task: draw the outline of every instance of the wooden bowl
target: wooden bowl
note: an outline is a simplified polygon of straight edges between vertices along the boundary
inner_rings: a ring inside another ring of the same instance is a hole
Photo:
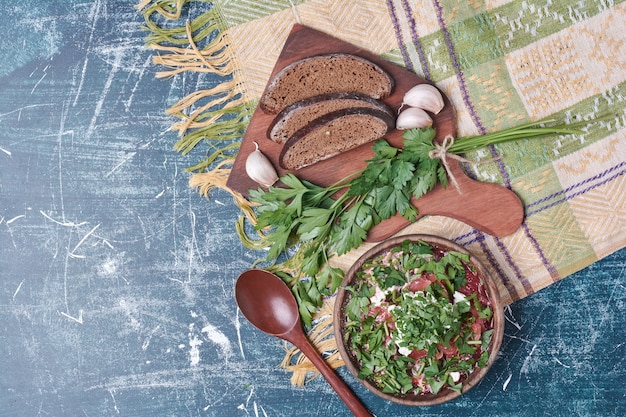
[[[503,308],[498,291],[495,284],[479,261],[464,248],[449,240],[440,237],[429,235],[416,234],[412,235],[394,237],[384,241],[364,253],[348,271],[338,291],[334,312],[334,329],[340,354],[345,362],[348,369],[365,387],[375,394],[387,400],[405,405],[422,406],[438,404],[449,401],[460,396],[478,383],[488,371],[495,360],[501,344],[504,330]],[[367,377],[359,378],[360,364],[353,353],[346,336],[346,325],[347,317],[346,308],[353,294],[348,287],[354,288],[355,280],[359,279],[356,274],[361,270],[365,262],[380,255],[389,250],[400,245],[406,240],[413,242],[424,242],[436,248],[446,251],[455,251],[469,256],[468,265],[472,266],[477,273],[481,284],[490,301],[490,306],[492,313],[489,325],[493,332],[487,348],[488,359],[484,367],[476,367],[469,375],[462,377],[458,382],[463,384],[456,391],[444,386],[437,394],[412,391],[404,394],[395,394],[386,393],[375,383]]]

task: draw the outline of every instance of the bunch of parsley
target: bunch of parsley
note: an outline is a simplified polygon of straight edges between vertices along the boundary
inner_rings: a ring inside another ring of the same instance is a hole
[[[393,147],[383,138],[373,144],[374,155],[365,168],[353,176],[328,187],[322,187],[288,174],[281,177],[282,186],[249,191],[251,200],[258,204],[256,229],[265,231],[269,245],[268,260],[275,260],[290,246],[299,245],[299,256],[302,261],[301,272],[310,279],[296,281],[293,288],[300,305],[305,322],[310,321],[310,315],[321,303],[323,295],[334,293],[343,278],[343,272],[339,269],[328,266],[328,260],[331,256],[344,254],[362,244],[372,226],[399,213],[409,220],[414,220],[419,213],[410,201],[412,197],[418,198],[432,189],[439,182],[446,186],[448,182],[445,170],[438,160],[430,158],[429,153],[433,148],[434,128],[407,130],[403,136],[403,149]],[[341,190],[341,196],[335,196]]]

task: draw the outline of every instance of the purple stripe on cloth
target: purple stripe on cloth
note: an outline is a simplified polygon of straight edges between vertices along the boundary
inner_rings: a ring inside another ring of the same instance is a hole
[[[516,300],[522,298],[510,281],[507,277],[507,274],[504,272],[495,258],[492,251],[490,251],[485,242],[485,234],[475,229],[473,231],[453,240],[457,243],[463,246],[472,243],[478,243],[486,256],[489,263],[502,278],[503,283],[512,300]],[[515,269],[518,275],[522,274],[515,265],[512,259],[499,240],[495,240],[501,252],[504,253],[508,264]],[[523,286],[527,296],[535,291],[528,285],[523,285]],[[463,242],[463,238],[469,238],[470,240]]]
[[[527,216],[536,214],[546,210],[600,186],[626,173],[626,160],[617,165],[596,175],[578,183],[570,186],[558,192],[554,193],[527,205],[526,207],[528,211]],[[534,208],[533,210],[528,210],[530,208]],[[537,208],[533,207],[538,206]]]
[[[431,76],[429,67],[424,50],[423,50],[421,42],[417,33],[416,26],[416,22],[413,17],[413,13],[410,5],[407,0],[403,0],[402,2],[406,17],[409,24],[413,44],[416,48],[425,78],[431,82]]]
[[[486,131],[471,101],[467,88],[464,76],[458,60],[452,40],[443,16],[443,8],[438,0],[433,0],[433,3],[436,9],[438,21],[445,38],[446,44],[448,47],[449,53],[456,71],[463,99],[469,111],[471,117],[481,134],[485,134]]]
[[[558,280],[558,272],[554,266],[547,258],[543,251],[539,249],[537,252],[544,266],[554,281]],[[525,220],[522,225],[525,234],[535,248],[540,248],[539,243],[532,233]]]
[[[504,254],[507,263],[515,273],[515,275],[519,280],[523,287],[526,294],[528,295],[533,294],[534,290],[532,286],[525,276],[514,261],[509,252],[505,246],[500,239],[494,239],[498,248],[502,254]],[[526,232],[526,228],[524,224],[524,229]],[[520,280],[519,277],[524,277]],[[545,265],[545,259],[544,262]]]
[[[573,185],[563,190],[532,203],[528,204],[526,208],[535,206],[557,198],[549,204],[539,207],[534,210],[527,211],[526,216],[527,218],[549,209],[555,206],[592,190],[613,180],[618,177],[626,174],[626,161],[621,163],[592,177]],[[549,262],[545,257],[544,252],[539,252],[543,262],[552,278],[556,280],[559,278],[557,270]],[[523,225],[526,236],[527,236],[535,247],[540,246],[533,236],[525,221]],[[577,189],[575,192],[571,192]]]
[[[413,65],[409,57],[401,32],[400,25],[398,19],[396,10],[392,0],[387,0],[387,4],[394,28],[398,42],[399,47],[406,67],[410,72],[415,72]]]

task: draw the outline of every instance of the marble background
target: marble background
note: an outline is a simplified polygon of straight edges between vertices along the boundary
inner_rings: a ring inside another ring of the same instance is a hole
[[[130,1],[27,0],[18,2],[0,0],[3,9],[0,72],[0,379],[0,416],[344,416],[350,414],[323,379],[316,379],[303,388],[291,388],[288,375],[278,367],[284,351],[282,342],[256,331],[238,311],[233,296],[234,281],[258,256],[242,247],[233,227],[239,213],[227,194],[216,191],[209,202],[187,187],[186,160],[171,149],[176,137],[163,110],[187,93],[216,82],[208,77],[186,75],[169,82],[155,79],[138,12]],[[536,416],[617,416],[626,414],[626,273],[626,250],[622,250],[578,273],[507,307],[507,324],[500,358],[482,383],[459,400],[446,405],[417,409],[387,403],[366,392],[344,369],[338,371],[377,416],[443,415]]]

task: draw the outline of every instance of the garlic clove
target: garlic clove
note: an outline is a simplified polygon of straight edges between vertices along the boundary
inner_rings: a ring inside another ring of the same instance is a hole
[[[414,107],[410,107],[402,110],[396,119],[396,129],[401,130],[416,128],[423,128],[431,126],[433,122],[430,116],[425,111],[420,108]]]
[[[248,155],[245,165],[246,173],[252,180],[265,187],[269,187],[275,183],[278,179],[278,176],[274,167],[270,160],[259,150],[258,143],[254,142],[256,149]]]
[[[436,115],[443,109],[444,105],[443,97],[437,88],[430,84],[425,83],[423,84],[419,84],[413,87],[405,93],[402,104],[423,109]]]

